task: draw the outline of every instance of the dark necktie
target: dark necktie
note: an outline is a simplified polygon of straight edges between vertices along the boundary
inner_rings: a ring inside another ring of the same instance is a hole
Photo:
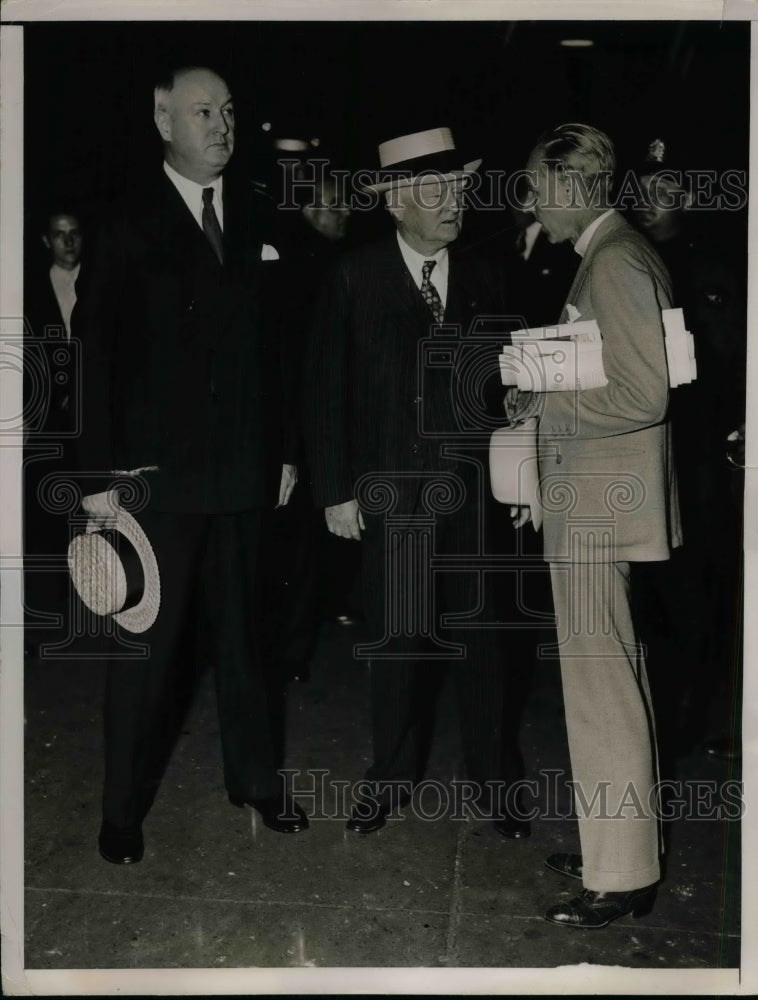
[[[212,203],[214,194],[214,188],[204,188],[202,194],[203,199],[202,220],[202,228],[220,262],[223,263],[223,240],[222,233],[216,213]]]
[[[427,305],[430,309],[437,323],[442,323],[444,315],[444,308],[437,290],[430,280],[430,275],[437,261],[433,260],[427,260],[423,262],[422,273],[422,282],[420,291]]]

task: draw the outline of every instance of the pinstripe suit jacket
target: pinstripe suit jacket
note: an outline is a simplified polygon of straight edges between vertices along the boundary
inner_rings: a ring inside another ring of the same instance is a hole
[[[603,338],[603,362],[608,385],[576,392],[554,392],[543,394],[539,434],[540,476],[544,507],[544,555],[548,561],[655,561],[669,558],[670,548],[681,544],[681,528],[671,452],[670,428],[666,419],[669,389],[661,310],[671,306],[671,283],[664,264],[645,238],[616,213],[602,222],[590,241],[570,290],[559,322],[569,321],[568,304],[574,306],[582,320],[596,319]]]
[[[393,479],[398,493],[398,511],[413,512],[424,472],[454,469],[454,463],[439,459],[441,441],[459,439],[462,419],[453,351],[450,362],[432,366],[425,361],[423,341],[429,341],[433,319],[403,260],[395,236],[347,254],[338,262],[317,305],[305,373],[304,397],[305,433],[316,506],[331,506],[353,498],[361,475],[380,472],[401,473]],[[453,348],[476,315],[504,313],[504,293],[496,271],[472,254],[451,248],[445,323],[458,325],[447,341]],[[497,353],[501,341],[492,340],[492,378],[499,384]]]

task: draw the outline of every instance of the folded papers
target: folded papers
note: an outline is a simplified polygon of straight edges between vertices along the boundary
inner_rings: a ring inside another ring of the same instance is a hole
[[[512,343],[504,346],[499,358],[502,383],[525,391],[540,392],[593,389],[607,384],[602,358],[602,336],[596,320],[576,320],[565,324],[514,331],[511,337]],[[697,376],[693,336],[685,328],[682,309],[667,309],[662,311],[665,336],[665,348],[671,388],[692,382]]]
[[[503,385],[515,386],[524,391],[540,392],[590,389],[607,385],[602,360],[602,336],[596,321],[575,320],[570,323],[549,327],[520,330],[512,334],[512,343],[504,347],[499,359]],[[500,503],[530,507],[535,531],[541,526],[543,517],[539,481],[537,442],[538,420],[534,416],[522,424],[497,429],[492,435],[490,445],[490,476],[493,495]],[[669,381],[672,388],[695,381],[697,374],[693,336],[685,329],[682,309],[662,310]],[[569,306],[569,315],[577,311]]]

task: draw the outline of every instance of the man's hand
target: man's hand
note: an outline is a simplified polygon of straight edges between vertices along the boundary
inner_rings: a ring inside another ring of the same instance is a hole
[[[348,539],[361,540],[361,531],[365,530],[365,524],[357,500],[353,499],[344,503],[325,508],[325,517],[328,530],[335,535]]]
[[[290,499],[292,492],[297,481],[297,467],[294,465],[284,464],[282,467],[282,474],[280,484],[278,502],[275,509],[287,505]]]
[[[524,422],[532,416],[537,416],[539,411],[540,395],[535,393],[522,391],[512,385],[507,389],[504,401],[505,412],[511,425],[515,426]]]
[[[120,509],[120,498],[117,490],[110,490],[86,496],[82,499],[82,507],[90,516],[91,520],[100,527],[104,527],[115,518]]]
[[[519,529],[531,520],[531,511],[529,505],[511,505],[509,511],[514,529]]]

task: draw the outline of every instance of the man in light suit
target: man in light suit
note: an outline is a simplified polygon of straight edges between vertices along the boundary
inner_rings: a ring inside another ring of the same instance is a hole
[[[644,238],[608,205],[615,157],[611,140],[593,127],[572,124],[558,127],[540,140],[529,160],[534,212],[554,243],[570,239],[582,259],[559,322],[596,319],[603,339],[603,363],[608,385],[599,388],[538,394],[510,393],[505,406],[514,420],[539,415],[539,468],[544,511],[544,555],[550,566],[557,626],[566,719],[582,854],[551,855],[547,867],[583,880],[584,891],[572,901],[552,907],[545,916],[556,925],[598,928],[629,912],[638,915],[650,908],[660,876],[658,823],[655,806],[656,751],[646,670],[629,609],[630,562],[665,560],[681,538],[667,414],[668,378],[661,310],[671,306],[670,280],[663,263]],[[518,527],[529,517],[527,507],[511,511]]]
[[[156,622],[140,636],[149,646],[149,656],[137,662],[114,659],[108,664],[105,713],[105,776],[99,849],[103,858],[118,865],[138,862],[144,854],[142,823],[151,806],[182,715],[185,694],[195,677],[197,653],[213,661],[226,788],[231,803],[256,807],[266,826],[289,834],[307,828],[307,817],[285,794],[272,737],[254,596],[262,509],[287,502],[296,476],[283,427],[280,351],[266,296],[274,263],[263,214],[247,183],[224,172],[233,154],[235,125],[232,98],[225,80],[205,67],[175,70],[155,86],[154,121],[163,145],[163,166],[156,162],[154,181],[111,209],[73,315],[73,332],[83,342],[83,434],[79,443],[79,468],[86,477],[85,509],[101,520],[111,513],[93,498],[115,472],[143,473],[150,499],[135,515],[154,548],[161,576],[161,603]]]
[[[478,580],[464,556],[474,557],[479,538],[481,478],[474,462],[442,454],[443,441],[460,446],[459,420],[454,399],[461,371],[453,359],[474,315],[503,315],[503,304],[497,273],[472,256],[449,249],[461,232],[464,180],[481,162],[462,163],[449,129],[431,129],[389,140],[379,148],[382,167],[392,176],[371,186],[384,196],[397,232],[341,258],[317,306],[305,384],[306,441],[315,504],[324,508],[328,529],[339,537],[360,542],[364,610],[377,650],[371,657],[371,693],[374,760],[366,775],[368,792],[359,798],[347,828],[364,835],[382,827],[395,802],[406,800],[421,773],[421,735],[431,699],[429,686],[422,683],[419,660],[445,659],[452,633],[443,630],[435,641],[437,622],[420,621],[434,594],[414,588],[414,570],[428,557],[414,548],[419,515],[434,521],[438,549],[463,560],[459,569],[438,576],[435,583],[440,599],[436,610],[475,615],[482,601]],[[466,769],[482,814],[494,816],[500,834],[511,839],[527,837],[530,829],[506,794],[521,774],[514,731],[502,732],[504,669],[494,630],[475,626],[459,631],[454,638],[463,644],[462,658],[452,659]],[[436,323],[444,322],[456,335],[438,340],[447,362],[425,368],[421,348]],[[491,357],[483,359],[497,382],[497,348],[493,340]],[[451,500],[459,488],[462,497],[443,512],[445,490]],[[381,497],[388,498],[387,510],[379,510]],[[400,601],[402,624],[395,616]]]

